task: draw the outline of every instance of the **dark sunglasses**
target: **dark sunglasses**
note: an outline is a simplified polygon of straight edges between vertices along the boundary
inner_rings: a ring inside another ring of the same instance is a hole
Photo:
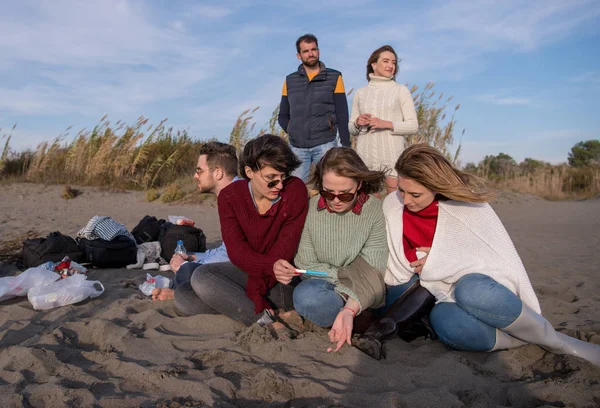
[[[341,202],[349,202],[353,200],[354,199],[356,195],[358,190],[353,193],[347,193],[335,194],[327,191],[321,190],[320,193],[321,197],[322,197],[327,200],[332,201],[336,198]]]
[[[285,182],[289,177],[286,173],[283,177],[275,179],[269,181],[262,175],[262,171],[260,169],[259,171],[262,179],[266,182],[267,182],[267,188],[271,189],[278,185],[281,182],[283,185]]]

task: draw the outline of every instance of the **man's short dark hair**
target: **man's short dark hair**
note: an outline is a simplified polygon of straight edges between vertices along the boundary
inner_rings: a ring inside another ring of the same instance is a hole
[[[207,155],[206,159],[208,167],[220,167],[226,175],[233,177],[237,176],[238,161],[235,147],[229,144],[213,141],[205,144],[201,147],[199,155]]]
[[[291,149],[288,143],[279,136],[269,134],[265,134],[247,142],[239,159],[239,172],[244,178],[249,179],[244,168],[247,166],[255,172],[267,166],[269,166],[282,173],[289,175],[300,166],[301,162]]]
[[[297,42],[296,40],[296,45],[297,53],[300,53],[300,43],[304,42],[309,43],[315,43],[318,50],[318,40],[316,36],[312,34],[308,33],[298,38]]]

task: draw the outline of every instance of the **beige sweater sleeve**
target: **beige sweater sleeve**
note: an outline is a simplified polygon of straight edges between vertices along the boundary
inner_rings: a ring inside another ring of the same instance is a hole
[[[391,120],[394,127],[391,133],[395,136],[415,135],[418,130],[418,122],[414,104],[411,93],[406,86],[398,84],[400,88],[400,109],[394,109],[392,113],[393,116]]]
[[[350,135],[355,136],[359,134],[360,130],[356,125],[356,121],[359,115],[361,114],[359,106],[359,101],[361,93],[360,89],[354,94],[352,105],[350,118],[348,126]]]

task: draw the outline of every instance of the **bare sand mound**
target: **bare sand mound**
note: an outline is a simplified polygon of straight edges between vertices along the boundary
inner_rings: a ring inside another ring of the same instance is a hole
[[[257,326],[246,328],[220,315],[179,317],[172,302],[151,302],[133,284],[146,274],[142,270],[106,269],[90,271],[90,279],[100,280],[107,290],[99,298],[47,311],[34,311],[25,297],[0,303],[0,407],[209,407],[594,407],[600,405],[600,369],[574,357],[553,355],[534,345],[496,353],[469,353],[453,351],[438,341],[418,340],[408,344],[396,339],[387,345],[388,358],[379,362],[346,345],[338,354],[328,354],[326,330],[306,331],[293,341],[276,340],[265,330]],[[600,201],[550,203],[539,199],[500,203],[494,205],[520,252],[546,315],[553,324],[571,334],[600,344],[600,295],[600,281],[598,277],[600,238]],[[183,214],[195,219],[213,244],[220,239],[216,209],[197,206],[173,206],[144,202],[142,193],[113,193],[84,188],[81,196],[68,201],[59,198],[61,188],[36,185],[6,185],[0,193],[0,237],[11,238],[32,228],[44,233],[56,230],[73,235],[94,215],[109,215],[131,228],[145,215]]]

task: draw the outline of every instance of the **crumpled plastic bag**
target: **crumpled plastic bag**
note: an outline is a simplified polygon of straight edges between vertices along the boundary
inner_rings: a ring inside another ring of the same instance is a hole
[[[139,284],[139,289],[147,296],[152,296],[152,291],[156,288],[169,288],[171,284],[171,279],[160,275],[155,276],[154,278],[151,274],[147,274],[146,281],[140,285]]]
[[[60,275],[47,269],[43,266],[39,266],[37,267],[29,268],[17,276],[0,278],[0,302],[14,297],[27,295],[30,289],[39,286],[49,284],[59,279]]]
[[[87,299],[88,297],[93,298],[100,296],[104,291],[103,285],[98,281],[88,281],[86,275],[82,274],[75,274],[50,284],[35,287],[29,290],[27,296],[34,309],[39,310],[44,310],[76,303]]]

